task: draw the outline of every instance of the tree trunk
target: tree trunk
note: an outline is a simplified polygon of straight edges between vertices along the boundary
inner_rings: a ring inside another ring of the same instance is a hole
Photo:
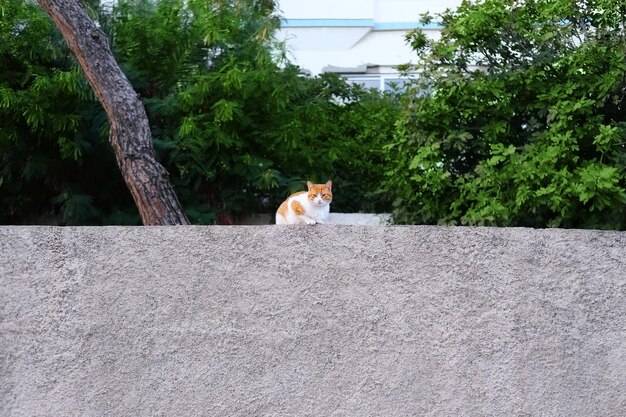
[[[115,152],[118,165],[137,206],[144,225],[171,225],[190,224],[169,181],[168,173],[156,159],[152,143],[150,128],[144,108],[132,86],[119,67],[112,54],[106,35],[96,26],[83,9],[77,0],[38,0],[39,4],[47,11],[64,37],[71,51],[76,57],[86,76],[107,114],[110,124],[110,142]]]

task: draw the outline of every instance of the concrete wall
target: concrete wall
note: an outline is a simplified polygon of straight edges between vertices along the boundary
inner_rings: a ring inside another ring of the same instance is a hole
[[[257,227],[96,228],[0,227],[0,416],[613,416],[626,416],[626,234],[614,232],[474,228],[309,226]]]

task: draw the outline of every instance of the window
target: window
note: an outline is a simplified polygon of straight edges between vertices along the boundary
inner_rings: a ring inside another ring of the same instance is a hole
[[[400,78],[397,74],[381,75],[345,75],[344,77],[350,84],[358,84],[367,89],[376,89],[380,91],[385,91],[389,92],[396,91],[403,91],[408,80],[407,78]]]
[[[362,86],[366,89],[375,89],[380,90],[380,85],[381,81],[379,76],[345,76],[347,81],[352,84],[358,84]]]
[[[408,80],[405,77],[404,79],[400,78],[386,78],[384,81],[384,91],[390,91],[388,92],[396,91],[400,91],[404,90],[404,87]]]

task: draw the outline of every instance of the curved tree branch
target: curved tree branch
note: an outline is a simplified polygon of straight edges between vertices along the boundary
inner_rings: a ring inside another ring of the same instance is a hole
[[[119,168],[138,208],[144,225],[171,225],[190,224],[169,181],[168,173],[156,159],[152,143],[150,128],[144,108],[132,86],[119,67],[112,54],[107,37],[88,16],[77,0],[37,0],[51,17],[63,35],[70,49],[77,59],[87,79],[106,112],[110,123],[110,142],[114,150]]]

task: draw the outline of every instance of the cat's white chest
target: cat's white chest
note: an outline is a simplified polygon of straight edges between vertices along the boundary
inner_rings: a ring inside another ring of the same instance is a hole
[[[328,204],[322,207],[315,206],[314,204],[310,203],[309,204],[309,208],[308,210],[310,214],[310,217],[314,219],[315,220],[322,221],[326,221],[328,217],[329,213],[329,206]]]
[[[322,220],[322,221],[326,220],[329,214],[329,204],[323,205],[325,206],[320,207],[311,202],[305,194],[298,197],[300,203],[305,209],[305,213],[311,218],[315,220]]]

